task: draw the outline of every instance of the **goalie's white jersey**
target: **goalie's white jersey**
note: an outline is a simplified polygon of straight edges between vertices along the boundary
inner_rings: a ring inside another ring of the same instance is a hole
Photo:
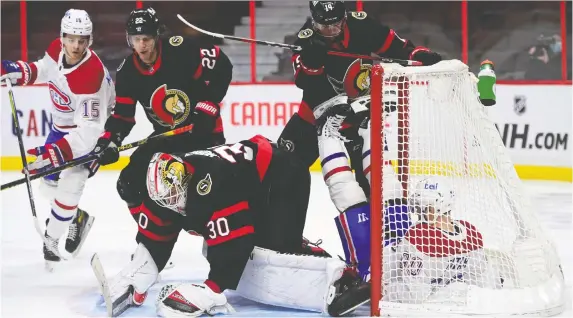
[[[30,64],[31,72],[31,84],[47,83],[52,104],[51,110],[52,120],[52,130],[68,134],[64,137],[68,142],[75,158],[86,154],[94,148],[97,140],[103,131],[105,122],[115,103],[115,88],[112,78],[100,59],[94,51],[88,48],[85,57],[77,64],[68,68],[64,67],[62,46],[60,37],[51,43],[42,59]]]
[[[500,288],[503,281],[497,274],[492,275],[490,266],[483,248],[482,234],[471,224],[465,221],[453,220],[452,224],[456,230],[451,232],[437,228],[425,222],[421,222],[412,226],[398,243],[385,247],[384,252],[385,257],[383,273],[384,289],[384,301],[411,303],[419,303],[446,298],[451,298],[454,291],[465,289],[468,285],[477,285],[481,287]]]

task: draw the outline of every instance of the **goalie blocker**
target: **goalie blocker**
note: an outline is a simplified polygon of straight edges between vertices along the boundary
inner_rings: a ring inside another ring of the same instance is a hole
[[[310,190],[310,178],[308,169],[297,161],[292,154],[281,149],[260,135],[245,141],[182,154],[156,153],[151,161],[147,176],[148,196],[142,205],[131,210],[133,216],[138,223],[137,248],[132,262],[106,284],[101,284],[105,296],[107,287],[109,313],[120,313],[129,306],[142,304],[148,290],[154,283],[170,256],[179,233],[182,229],[191,234],[204,236],[205,242],[205,255],[210,265],[210,273],[202,284],[178,283],[164,286],[157,301],[157,313],[164,316],[194,316],[233,312],[222,291],[233,288],[243,297],[266,304],[326,313],[335,316],[347,313],[369,300],[370,289],[345,262],[324,256],[325,252],[313,253],[303,246],[303,233]]]

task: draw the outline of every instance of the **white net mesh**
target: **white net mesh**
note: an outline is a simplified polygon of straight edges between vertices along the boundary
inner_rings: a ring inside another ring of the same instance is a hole
[[[402,313],[407,315],[436,313],[487,314],[555,314],[563,309],[563,278],[558,257],[552,244],[544,234],[533,212],[495,126],[489,119],[486,108],[479,102],[475,76],[469,73],[466,65],[456,60],[442,62],[430,67],[404,67],[393,64],[382,64],[383,71],[382,84],[382,96],[382,139],[387,147],[383,154],[376,154],[391,162],[382,169],[382,185],[371,185],[382,187],[382,198],[371,198],[386,203],[383,241],[390,244],[383,249],[381,314],[396,315]],[[397,210],[407,213],[410,223],[398,223]],[[388,208],[389,199],[405,199],[396,201],[405,206]]]

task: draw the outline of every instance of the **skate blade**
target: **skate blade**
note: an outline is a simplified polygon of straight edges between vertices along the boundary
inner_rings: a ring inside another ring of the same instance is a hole
[[[88,219],[87,223],[86,221],[86,226],[82,235],[80,239],[80,243],[76,249],[72,254],[71,252],[72,257],[76,257],[76,255],[80,253],[81,248],[85,242],[86,238],[90,231],[92,227],[94,220],[95,222],[95,217],[91,216]]]
[[[359,307],[369,302],[370,300],[371,299],[366,299],[366,300],[352,307],[341,313],[340,312],[340,316],[343,316],[352,312]]]

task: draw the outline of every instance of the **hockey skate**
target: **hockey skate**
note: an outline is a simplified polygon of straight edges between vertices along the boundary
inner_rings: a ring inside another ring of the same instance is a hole
[[[69,226],[68,231],[68,235],[66,239],[65,248],[66,251],[71,254],[75,257],[79,252],[94,222],[95,218],[82,209],[78,208],[74,219]]]
[[[308,239],[303,237],[302,250],[302,254],[306,255],[310,255],[320,257],[324,257],[331,258],[331,255],[322,248],[321,249],[320,245],[323,241],[319,239],[317,242],[313,243],[308,240]]]
[[[46,229],[45,234],[46,241],[43,245],[43,251],[45,262],[45,269],[50,272],[52,272],[55,264],[61,261],[61,256],[57,254],[53,251],[58,251],[59,239],[52,238],[48,235]],[[49,218],[46,221],[46,227],[49,222]],[[50,245],[48,247],[46,243]]]
[[[344,272],[342,276],[334,285],[336,289],[336,295],[328,307],[328,314],[335,317],[345,315],[353,311],[360,306],[370,301],[370,294],[371,288],[370,284],[363,281],[353,267],[348,267]]]
[[[316,121],[316,127],[318,135],[324,138],[336,138],[346,142],[349,140],[344,136],[340,132],[343,127],[343,123],[347,117],[353,114],[353,109],[347,104],[344,103],[333,106],[325,111]]]

